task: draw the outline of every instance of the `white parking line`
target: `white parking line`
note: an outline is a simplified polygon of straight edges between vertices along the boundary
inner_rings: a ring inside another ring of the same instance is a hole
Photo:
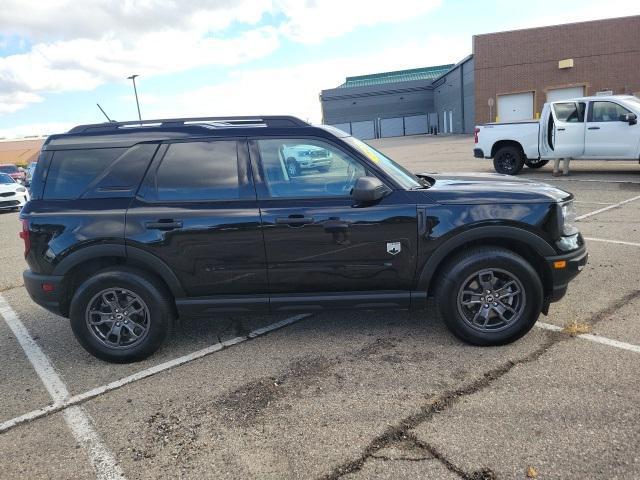
[[[245,335],[230,339],[148,368],[131,375],[67,398],[57,403],[32,411],[11,419],[0,424],[0,433],[26,422],[42,417],[54,412],[60,411],[81,403],[105,393],[149,377],[172,368],[185,364],[236,344],[252,339],[302,320],[312,314],[299,314],[254,330]],[[0,305],[0,313],[4,314]],[[0,295],[0,302],[4,301]]]
[[[2,295],[0,295],[0,313],[20,344],[34,369],[52,398],[54,407],[61,405],[68,399],[69,393],[65,384],[55,370],[49,359],[39,346],[33,339],[24,325]],[[93,426],[90,418],[82,407],[74,407],[64,412],[64,419],[76,440],[86,450],[98,480],[125,480],[124,475],[117,463],[116,459],[103,443],[98,433]]]
[[[640,346],[607,338],[592,334],[584,333],[586,334],[577,334],[576,337],[586,340],[625,350],[631,351],[636,353],[640,353]],[[535,325],[539,328],[557,332],[563,330],[563,328],[556,325],[541,322],[537,322]]]
[[[563,182],[582,182],[604,184],[608,183],[617,184],[640,184],[640,182],[631,181],[625,180],[611,180],[589,179],[565,178],[549,178],[544,181],[549,181],[556,182],[554,181]],[[539,177],[526,177],[532,179],[539,180]]]
[[[591,212],[584,214],[580,216],[576,217],[576,222],[584,219],[612,209],[617,208],[623,205],[640,199],[640,195],[639,195],[632,198],[613,204]]]
[[[616,244],[632,246],[640,247],[640,243],[617,240],[604,239],[592,237],[585,237],[584,236],[585,240],[599,242],[611,243]]]

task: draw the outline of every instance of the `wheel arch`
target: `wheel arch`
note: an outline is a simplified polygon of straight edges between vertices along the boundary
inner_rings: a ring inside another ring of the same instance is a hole
[[[73,253],[68,256],[54,268],[53,275],[64,276],[64,289],[61,299],[60,307],[62,314],[67,315],[72,296],[79,285],[92,274],[105,268],[120,265],[125,265],[137,268],[158,278],[175,298],[185,297],[184,289],[176,276],[166,263],[154,255],[137,248],[121,245],[92,245],[84,248]]]
[[[421,269],[417,284],[417,291],[426,291],[429,296],[433,294],[437,280],[448,261],[459,253],[471,247],[480,246],[494,246],[506,248],[522,256],[535,268],[539,275],[546,295],[550,292],[552,283],[551,272],[544,258],[558,254],[544,239],[529,231],[521,228],[510,226],[481,226],[458,234],[448,240],[431,254]]]
[[[498,150],[504,147],[512,146],[518,149],[522,155],[522,157],[525,161],[527,158],[524,149],[520,142],[515,140],[507,139],[505,140],[500,140],[496,142],[492,145],[491,152],[491,158],[494,158]]]

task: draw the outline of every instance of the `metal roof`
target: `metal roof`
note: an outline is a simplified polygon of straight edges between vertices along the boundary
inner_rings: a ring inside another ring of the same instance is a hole
[[[371,74],[358,76],[347,77],[345,82],[336,88],[347,88],[371,86],[410,81],[421,80],[432,80],[449,71],[455,64],[447,64],[443,65],[426,67],[404,70]]]

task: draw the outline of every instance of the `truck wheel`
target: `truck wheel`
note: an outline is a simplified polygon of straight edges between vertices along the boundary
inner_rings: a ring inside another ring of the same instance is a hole
[[[498,149],[498,150],[494,156],[493,162],[495,171],[502,174],[514,175],[518,174],[523,167],[524,163],[522,152],[516,146],[505,146]]]
[[[299,176],[300,174],[300,168],[297,162],[294,158],[290,158],[288,159],[287,160],[287,173],[291,176]]]
[[[525,165],[529,168],[534,169],[538,169],[544,167],[550,161],[546,160],[542,160],[535,162],[535,163],[529,160],[525,160]]]
[[[157,350],[163,341],[174,318],[174,307],[169,300],[170,295],[159,281],[143,272],[127,267],[117,267],[103,270],[90,277],[79,286],[72,299],[70,307],[70,319],[73,332],[79,342],[89,353],[105,361],[116,363],[124,363],[141,360],[149,356]]]
[[[436,293],[436,299],[444,322],[450,331],[459,338],[471,344],[483,346],[507,344],[520,338],[530,330],[538,319],[543,304],[543,288],[537,272],[525,259],[509,250],[496,247],[482,247],[472,249],[452,259],[443,270]]]

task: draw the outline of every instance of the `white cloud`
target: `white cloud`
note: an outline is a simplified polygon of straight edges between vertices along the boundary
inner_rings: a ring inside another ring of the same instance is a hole
[[[276,7],[287,16],[287,21],[281,26],[281,30],[291,39],[304,43],[319,43],[328,38],[340,36],[360,26],[368,26],[387,23],[395,23],[411,19],[428,12],[441,4],[441,0],[397,0],[391,3],[386,1],[372,0],[275,0]]]
[[[284,68],[247,70],[234,73],[229,81],[201,88],[166,98],[149,108],[143,105],[145,118],[157,118],[183,116],[202,116],[291,114],[318,124],[321,118],[320,103],[318,97],[321,90],[338,86],[348,76],[441,64],[454,63],[469,53],[471,40],[464,36],[446,36],[432,35],[401,47],[388,49],[368,55],[352,57],[340,57],[325,61],[309,62]]]
[[[41,136],[65,132],[71,129],[74,125],[67,122],[42,122],[40,123],[33,123],[14,126],[0,129],[0,138],[5,139],[16,139],[34,135]]]
[[[187,2],[176,0],[87,0],[80,2],[73,0],[4,0],[0,13],[0,36],[13,35],[28,39],[32,45],[29,51],[0,58],[0,95],[8,101],[0,109],[0,115],[12,112],[31,103],[41,101],[44,93],[89,90],[110,82],[122,82],[127,75],[135,73],[145,76],[164,75],[210,65],[234,66],[267,56],[278,48],[282,35],[299,42],[310,43],[341,35],[358,27],[401,21],[434,8],[441,0],[397,0],[392,7],[386,2],[323,0],[191,0]],[[285,19],[275,26],[267,26],[260,23],[266,13]],[[249,27],[232,35],[224,29],[236,24]]]

